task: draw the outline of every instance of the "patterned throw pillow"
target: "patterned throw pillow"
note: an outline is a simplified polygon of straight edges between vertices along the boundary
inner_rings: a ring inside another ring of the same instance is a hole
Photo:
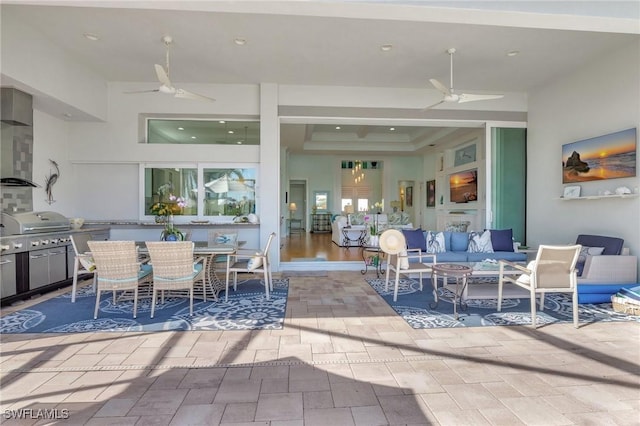
[[[214,245],[220,244],[225,245],[236,245],[238,236],[237,232],[215,232],[213,240]]]
[[[604,251],[604,247],[593,247],[583,246],[580,251],[580,253],[578,257],[578,263],[585,263],[587,258],[587,256],[591,256],[602,255],[603,251]]]
[[[359,213],[355,213],[350,215],[350,223],[353,225],[363,225],[364,223],[364,213],[360,212]]]
[[[400,225],[401,223],[401,214],[397,212],[396,212],[389,214],[389,224],[394,225]]]
[[[491,240],[491,234],[489,230],[482,232],[477,232],[473,231],[469,233],[469,243],[468,247],[467,252],[472,253],[493,253],[493,250]]]
[[[410,222],[410,218],[409,214],[405,212],[401,212],[401,225],[408,225]]]
[[[468,227],[470,224],[470,222],[466,221],[463,222],[447,223],[445,227],[445,231],[456,232],[467,232]]]
[[[426,252],[432,254],[438,253],[442,253],[446,251],[444,233],[440,232],[434,233],[430,231],[427,234],[426,240],[427,248]]]
[[[263,264],[263,260],[260,256],[263,254],[260,252],[256,252],[256,256],[257,254],[258,256],[253,257],[248,261],[247,268],[248,271],[253,271],[259,268]]]

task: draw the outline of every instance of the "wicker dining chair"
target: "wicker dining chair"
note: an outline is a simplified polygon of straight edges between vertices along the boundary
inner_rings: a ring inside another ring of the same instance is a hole
[[[93,278],[93,291],[96,292],[97,280],[95,262],[90,252],[90,249],[87,243],[91,240],[92,236],[88,233],[79,233],[77,234],[71,234],[70,238],[74,252],[74,261],[71,302],[74,303],[76,298],[77,286],[79,275],[84,274],[91,274]]]
[[[127,291],[133,291],[133,318],[137,317],[137,304],[140,285],[149,283],[152,271],[148,265],[142,265],[138,260],[138,252],[134,241],[87,241],[89,247],[96,266],[97,275],[96,302],[93,319],[97,319],[100,301],[101,291],[113,291],[113,303],[117,304],[117,293],[121,292],[120,297]]]
[[[190,315],[193,316],[193,304],[194,282],[199,279],[204,279],[204,267],[202,262],[198,261],[194,262],[194,243],[191,241],[171,242],[165,241],[149,241],[145,243],[149,253],[150,259],[153,269],[153,280],[152,299],[151,318],[153,318],[156,304],[158,291],[162,292],[162,302],[164,302],[164,291],[187,290],[189,299],[190,309]],[[173,292],[176,296],[181,293]]]

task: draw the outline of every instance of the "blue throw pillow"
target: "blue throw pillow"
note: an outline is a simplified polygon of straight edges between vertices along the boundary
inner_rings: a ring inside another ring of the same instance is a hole
[[[426,239],[422,229],[419,228],[414,230],[402,230],[403,233],[407,242],[407,248],[412,249],[419,249],[426,253],[427,249],[426,244]]]
[[[491,241],[494,252],[501,251],[510,252],[514,252],[513,243],[513,236],[512,229],[497,230],[491,229],[490,231],[491,237]]]
[[[463,252],[467,251],[469,241],[469,237],[468,233],[464,232],[451,232],[451,251]]]

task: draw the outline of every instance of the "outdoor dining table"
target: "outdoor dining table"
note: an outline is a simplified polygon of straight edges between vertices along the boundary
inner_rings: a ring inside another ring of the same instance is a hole
[[[211,245],[206,241],[194,241],[194,256],[206,256],[206,266],[205,277],[203,285],[207,287],[207,294],[213,294],[214,299],[218,301],[218,295],[221,291],[226,289],[226,283],[217,276],[215,268],[216,261],[216,257],[233,254],[235,253],[237,249],[246,243],[246,241],[239,241],[238,244],[215,244]],[[146,246],[144,241],[139,241],[135,243],[138,248],[140,254],[144,254],[148,253]],[[203,292],[199,292],[194,290],[194,297],[204,298]]]

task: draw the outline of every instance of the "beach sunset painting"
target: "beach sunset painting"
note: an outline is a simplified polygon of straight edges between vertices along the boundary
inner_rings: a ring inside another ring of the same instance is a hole
[[[563,145],[562,152],[563,183],[572,183],[608,179],[636,177],[636,163],[637,129],[632,128],[627,130]]]

